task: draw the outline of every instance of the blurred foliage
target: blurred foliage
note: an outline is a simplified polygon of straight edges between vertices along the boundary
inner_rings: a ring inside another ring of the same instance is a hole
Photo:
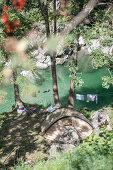
[[[28,78],[21,75],[20,74],[17,78],[17,82],[21,89],[21,94],[23,98],[32,97],[36,97],[36,94],[38,90],[37,86],[32,82],[31,81],[30,82]]]
[[[22,39],[29,30],[32,29],[33,23],[35,22],[39,22],[42,20],[42,16],[38,8],[37,7],[37,2],[34,3],[34,1],[27,1],[24,10],[20,11],[19,10],[15,10],[12,4],[10,2],[8,14],[10,21],[15,21],[19,20],[22,25],[22,27],[21,28],[17,28],[13,35],[14,36],[18,38],[16,39]],[[35,68],[34,60],[28,53],[26,54],[27,56],[25,61],[23,63],[20,59],[20,57],[18,53],[8,53],[4,48],[4,43],[7,37],[4,32],[5,27],[0,21],[0,72],[4,68],[5,64],[11,60],[11,65],[8,66],[12,68],[12,69],[17,68],[20,70],[28,70],[33,71]],[[17,82],[21,85],[23,94],[26,95],[27,95],[29,91],[30,95],[32,90],[35,89],[35,85],[29,82],[28,80],[20,83],[20,82],[17,77]],[[2,14],[2,8],[5,4],[5,1],[1,1],[0,4],[0,14]],[[2,71],[0,74],[0,83],[3,82],[3,78]],[[24,76],[23,79],[24,80],[25,80]],[[30,89],[31,86],[31,91]],[[22,84],[23,82],[23,86]],[[27,88],[26,86],[27,84]]]

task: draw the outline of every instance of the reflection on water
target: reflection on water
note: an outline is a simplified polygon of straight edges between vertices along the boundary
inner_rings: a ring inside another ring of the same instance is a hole
[[[84,107],[88,107],[89,109],[93,109],[95,110],[108,105],[113,102],[113,87],[111,87],[108,89],[103,88],[102,85],[102,81],[101,77],[107,75],[109,75],[108,71],[105,69],[100,69],[93,72],[78,74],[79,77],[80,75],[84,82],[83,86],[79,88],[77,86],[76,91],[76,93],[85,95],[85,100],[83,101],[79,101],[75,99],[75,107],[76,109],[80,109]],[[36,84],[37,82],[38,89],[36,97],[24,98],[24,102],[32,103],[36,103],[46,105],[54,104],[53,101],[52,89],[52,85],[51,70],[49,69],[45,70],[42,70],[38,71],[38,76],[39,74],[40,79],[37,79]],[[65,66],[57,66],[57,70],[58,84],[59,94],[62,105],[65,106],[67,103],[69,88],[70,83],[69,74],[68,68]],[[11,108],[12,104],[14,104],[14,99],[13,86],[11,85],[3,87],[7,90],[8,94],[7,102],[4,104],[0,105],[0,112],[8,111],[12,109]],[[97,94],[98,96],[98,103],[92,102],[87,103],[86,100],[86,95],[88,94]]]

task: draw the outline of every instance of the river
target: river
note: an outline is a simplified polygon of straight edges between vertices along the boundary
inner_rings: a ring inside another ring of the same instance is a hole
[[[107,106],[113,102],[113,87],[111,87],[108,89],[103,88],[102,85],[102,76],[109,75],[109,73],[106,68],[105,70],[103,67],[103,69],[93,70],[90,72],[78,73],[77,75],[81,77],[83,79],[84,83],[82,87],[76,87],[76,92],[75,97],[77,93],[78,94],[84,94],[85,98],[85,100],[83,101],[76,100],[76,96],[75,99],[75,107],[78,111],[79,110],[82,108],[86,107],[92,110],[96,110],[104,106]],[[43,77],[37,81],[37,85],[38,89],[35,97],[29,96],[31,97],[24,97],[23,100],[24,102],[34,104],[41,104],[45,106],[49,105],[54,104],[53,100],[52,89],[52,85],[51,70],[49,69],[45,70],[41,70],[37,72]],[[70,82],[69,73],[69,71],[66,65],[58,65],[57,68],[58,86],[60,99],[63,106],[66,106],[68,98]],[[4,104],[0,104],[0,113],[7,112],[11,111],[12,107],[12,106],[14,103],[14,98],[13,85],[6,85],[1,88],[4,89],[8,93],[6,102]],[[98,98],[98,102],[96,105],[96,102],[86,102],[86,95],[88,94],[97,94]]]

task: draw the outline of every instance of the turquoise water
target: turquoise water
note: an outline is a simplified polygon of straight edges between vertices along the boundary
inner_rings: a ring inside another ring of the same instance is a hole
[[[13,85],[5,85],[2,87],[0,87],[0,91],[1,89],[6,92],[7,92],[7,95],[6,102],[5,102],[2,104],[0,104],[0,113],[7,112],[11,111],[12,110],[12,106],[14,103],[14,92]]]
[[[76,93],[83,94],[85,95],[85,101],[79,101],[75,99],[75,108],[79,110],[80,109],[86,107],[92,110],[95,110],[100,108],[104,106],[107,106],[113,102],[113,87],[111,87],[108,89],[103,88],[102,85],[102,76],[109,75],[109,72],[105,69],[98,69],[100,70],[95,70],[91,72],[87,73],[81,73],[83,74],[78,73],[78,75],[79,77],[80,75],[84,82],[83,86],[79,88],[77,86],[76,91]],[[45,70],[39,71],[38,72],[41,76],[40,80],[37,80],[37,85],[38,89],[36,97],[32,97],[32,96],[28,98],[28,95],[26,98],[24,97],[23,101],[27,103],[36,104],[41,104],[46,106],[52,104],[54,104],[53,99],[52,89],[52,85],[51,70],[49,69]],[[63,106],[67,105],[69,91],[70,81],[69,76],[69,72],[67,67],[65,66],[57,66],[57,67],[58,87],[59,91],[60,100]],[[12,106],[14,103],[14,98],[13,85],[9,85],[2,87],[2,88],[8,92],[7,101],[6,103],[0,105],[0,113],[5,112],[11,111]],[[86,95],[88,94],[97,94],[98,96],[98,103],[92,102],[87,103],[86,100]],[[44,93],[44,91],[48,91],[50,88],[50,91]]]

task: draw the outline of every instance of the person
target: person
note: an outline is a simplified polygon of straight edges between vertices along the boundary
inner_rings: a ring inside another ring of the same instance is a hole
[[[23,113],[25,110],[24,105],[22,103],[18,102],[17,107],[17,112],[19,113]]]
[[[49,89],[45,91],[43,91],[43,93],[50,92],[50,89]]]

